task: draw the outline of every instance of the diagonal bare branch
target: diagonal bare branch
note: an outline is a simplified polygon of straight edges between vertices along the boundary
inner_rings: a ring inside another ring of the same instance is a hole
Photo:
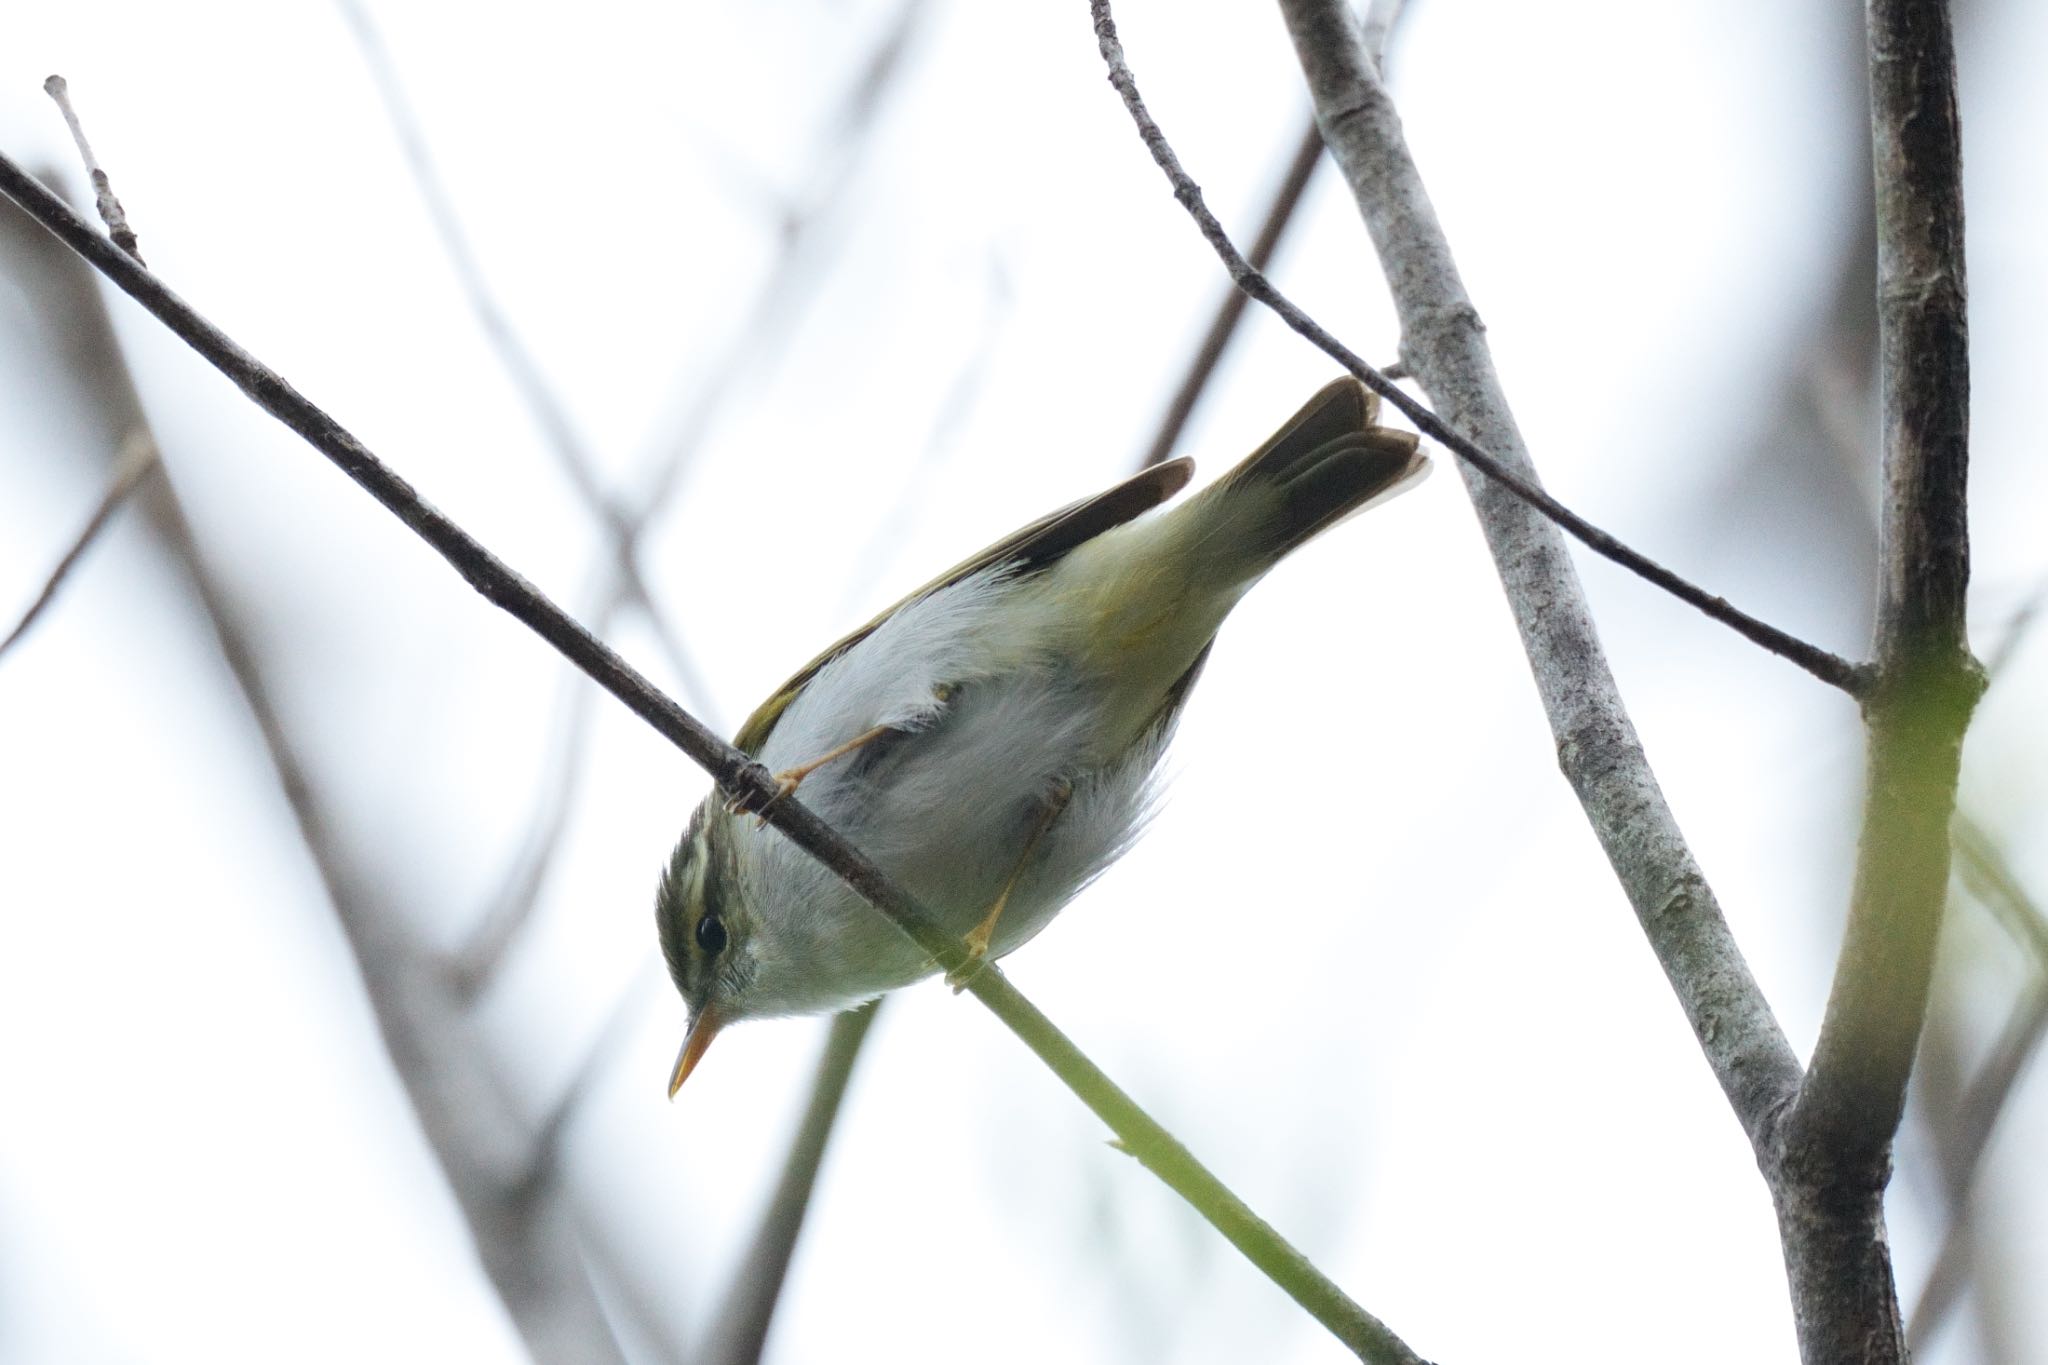
[[[1138,468],[1148,468],[1172,457],[1186,425],[1235,335],[1251,297],[1234,283],[1227,287],[1209,326],[1205,332]],[[1301,204],[1325,150],[1320,128],[1309,118],[1245,257],[1250,270],[1262,274],[1269,269],[1280,243]],[[1372,0],[1362,21],[1365,50],[1379,54],[1382,62],[1401,18],[1407,11],[1403,0]],[[1381,367],[1381,373],[1392,379],[1401,378],[1394,367]]]
[[[370,74],[438,240],[487,343],[572,487],[613,543],[616,570],[624,583],[628,600],[641,608],[687,694],[701,704],[706,695],[696,663],[652,604],[652,594],[639,569],[636,544],[646,513],[632,514],[604,486],[593,455],[546,372],[528,348],[487,279],[465,227],[435,163],[417,115],[377,27],[361,0],[336,0]]]
[[[490,287],[465,228],[435,164],[419,120],[380,33],[362,0],[335,0],[358,47],[443,252],[490,347],[565,475],[585,502],[602,517],[614,511],[590,453],[566,407]]]
[[[685,695],[701,708],[710,695],[695,660],[656,603],[638,563],[638,539],[649,512],[630,512],[604,487],[595,459],[542,366],[526,346],[488,280],[428,146],[424,132],[390,54],[366,6],[358,0],[336,0],[355,39],[444,254],[491,351],[532,418],[546,446],[606,538],[616,587],[596,617],[601,631],[620,605],[638,606]],[[473,993],[483,989],[530,918],[571,808],[585,727],[587,693],[579,687],[560,710],[551,745],[552,763],[505,883],[490,902],[455,962],[458,983]]]
[[[702,707],[710,694],[669,619],[656,604],[639,568],[640,533],[660,507],[654,498],[631,510],[607,493],[565,407],[490,288],[428,148],[425,136],[381,36],[360,0],[340,0],[442,245],[490,345],[578,493],[608,539],[613,583],[590,618],[601,636],[622,605],[638,606],[688,694]],[[503,881],[453,962],[454,981],[472,996],[484,989],[536,908],[575,802],[594,693],[571,682],[560,703],[538,801]],[[866,1016],[832,1056],[842,1059],[836,1079],[829,1068],[819,1075],[811,1104],[816,1125],[790,1154],[782,1196],[764,1216],[760,1245],[769,1246],[785,1229],[790,1240],[808,1199],[817,1156],[837,1110],[837,1098],[865,1033]],[[860,130],[870,122],[899,68],[922,3],[912,0],[864,62],[833,126]],[[566,1130],[603,1061],[605,1043],[628,1014],[629,994],[614,1011],[594,1048],[542,1123],[534,1145],[535,1179],[552,1172]],[[763,1331],[782,1281],[779,1267],[773,1275],[749,1276],[747,1293]],[[615,1267],[618,1289],[631,1296],[639,1287],[639,1276]],[[650,1305],[640,1306],[646,1324],[666,1320]]]
[[[565,1223],[566,1205],[559,1184],[522,1184],[527,1134],[494,1078],[487,1046],[446,985],[435,954],[410,934],[374,870],[351,856],[281,713],[253,630],[240,600],[208,561],[168,477],[143,484],[140,501],[159,542],[192,589],[264,748],[359,970],[383,1044],[467,1228],[480,1264],[528,1348],[542,1361],[618,1360],[604,1308],[596,1299]],[[71,351],[98,410],[111,429],[155,449],[145,415],[91,274],[9,207],[0,216],[6,233],[38,248],[34,270],[50,291],[42,306],[66,320],[78,344]]]
[[[1250,299],[1246,292],[1233,285],[1227,288],[1164,415],[1139,468],[1147,468],[1171,458],[1187,423],[1237,331]],[[1325,152],[1320,131],[1310,119],[1272,197],[1257,234],[1247,254],[1247,263],[1255,272],[1267,270]]]
[[[59,589],[143,477],[159,468],[157,447],[145,431],[133,431],[125,441],[103,495],[91,515],[47,577],[39,593],[4,639],[0,639],[0,656],[4,656],[29,630],[58,595]]]
[[[1098,42],[1110,76],[1151,155],[1237,285],[1360,380],[1470,467],[1593,550],[1834,687],[1860,698],[1869,686],[1868,670],[1738,609],[1632,548],[1563,505],[1540,487],[1520,450],[1519,435],[1503,446],[1507,432],[1493,431],[1484,446],[1469,439],[1358,356],[1291,301],[1248,263],[1204,202],[1200,190],[1145,107],[1117,39],[1107,0],[1091,0]],[[1364,57],[1357,21],[1346,12],[1341,42],[1345,51],[1360,54],[1336,78],[1355,97],[1351,103],[1317,101],[1325,141],[1341,147],[1363,114],[1381,112],[1390,129],[1398,129],[1398,119],[1377,80],[1376,65]],[[1437,334],[1480,331],[1477,316],[1460,289],[1461,303],[1405,320],[1409,345],[1429,344]],[[1327,34],[1317,34],[1315,41],[1337,41]],[[1369,81],[1358,72],[1373,70]]]
[[[608,541],[610,566],[618,584],[597,616],[608,622],[618,604],[635,606],[657,641],[684,696],[701,709],[713,695],[696,661],[660,606],[640,567],[640,540],[676,486],[673,475],[659,479],[631,504],[604,487],[593,458],[562,401],[492,290],[429,148],[425,134],[381,34],[361,0],[337,0],[372,79],[445,255],[488,343],[565,475]],[[473,993],[484,988],[531,917],[565,825],[578,775],[586,695],[579,691],[559,709],[550,751],[554,756],[505,881],[490,901],[456,960],[457,982]],[[845,184],[846,149],[859,144],[877,115],[890,81],[899,69],[924,8],[924,0],[909,0],[866,59],[833,119],[826,185]],[[757,323],[782,315],[782,302],[807,296],[796,268],[815,217],[794,218],[785,239],[785,259],[763,295]],[[704,404],[715,404],[730,388],[725,375],[707,386]],[[735,371],[760,349],[741,345],[730,360]],[[671,470],[679,468],[689,441],[672,455]],[[696,431],[708,420],[709,408],[701,405]]]
[[[873,863],[794,797],[781,797],[775,778],[664,695],[606,645],[419,495],[338,423],[222,333],[10,160],[0,155],[0,190],[241,388],[257,405],[303,438],[428,544],[485,598],[527,626],[705,769],[738,807],[759,812],[791,842],[826,866],[948,972],[968,964],[963,942],[944,931]],[[998,966],[984,965],[966,988],[1040,1058],[1117,1136],[1122,1144],[1345,1345],[1367,1361],[1412,1363],[1420,1358],[1230,1191],[1010,984]]]
[[[30,629],[55,598],[60,587],[143,477],[157,467],[159,454],[147,431],[139,428],[124,435],[121,451],[100,502],[46,579],[43,586],[12,630],[0,642],[0,655],[4,655]],[[69,93],[68,82],[59,74],[46,79],[44,89],[57,105],[67,125],[95,191],[95,207],[115,244],[141,264],[136,235],[128,224],[123,207],[113,193],[109,179],[92,150]]]

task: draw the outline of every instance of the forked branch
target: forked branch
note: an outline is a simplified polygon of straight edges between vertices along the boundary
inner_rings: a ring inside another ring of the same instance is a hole
[[[1860,698],[1871,684],[1868,669],[1783,631],[1704,590],[1583,518],[1543,490],[1525,461],[1496,441],[1474,442],[1355,353],[1278,290],[1236,247],[1144,105],[1118,39],[1108,0],[1091,0],[1099,49],[1115,86],[1156,163],[1239,289],[1263,305],[1405,415],[1423,432],[1598,554],[1618,564],[1827,683]],[[1420,335],[1448,328],[1477,330],[1477,316],[1468,301],[1428,317],[1403,316],[1412,346]],[[1356,83],[1358,71],[1373,66],[1363,56],[1356,19],[1349,19],[1350,49],[1358,57],[1334,77]],[[1342,142],[1325,121],[1322,134],[1343,159]],[[1319,95],[1318,114],[1323,119],[1331,107]],[[1362,107],[1343,110],[1345,117],[1358,115]],[[1381,93],[1386,118],[1394,118]]]

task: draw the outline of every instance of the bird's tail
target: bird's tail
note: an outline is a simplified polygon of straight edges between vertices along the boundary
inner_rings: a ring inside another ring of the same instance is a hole
[[[1226,575],[1252,581],[1310,539],[1372,505],[1398,493],[1427,474],[1430,463],[1414,434],[1377,425],[1378,398],[1348,375],[1320,389],[1271,439],[1189,503],[1187,513],[1204,523],[1208,550],[1229,560]]]
[[[1127,521],[1078,545],[1038,582],[1038,592],[1058,604],[1057,619],[1078,625],[1069,644],[1085,664],[1119,679],[1116,696],[1125,713],[1103,719],[1104,731],[1126,743],[1170,718],[1191,685],[1219,625],[1244,593],[1285,555],[1323,531],[1419,478],[1429,468],[1416,436],[1376,425],[1377,401],[1362,385],[1347,377],[1325,387],[1266,443],[1211,486],[1159,515]]]

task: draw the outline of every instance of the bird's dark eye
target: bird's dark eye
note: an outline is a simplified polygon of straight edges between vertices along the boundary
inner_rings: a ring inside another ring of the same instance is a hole
[[[700,918],[695,929],[695,940],[700,949],[710,956],[716,956],[727,947],[728,936],[720,916],[707,913]]]

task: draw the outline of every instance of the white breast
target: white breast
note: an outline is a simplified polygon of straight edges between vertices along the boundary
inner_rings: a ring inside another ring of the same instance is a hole
[[[1058,785],[1071,782],[1074,794],[1034,848],[995,935],[996,956],[1022,945],[1135,838],[1150,804],[1151,777],[1167,737],[1162,733],[1135,747],[1101,743],[1122,710],[1101,678],[1084,677],[1056,603],[998,575],[982,573],[905,607],[817,675],[781,716],[760,757],[772,771],[797,766],[880,724],[905,730],[812,773],[799,797],[853,841],[956,934],[979,921],[1011,878]],[[764,960],[757,993],[765,1013],[814,1010],[871,996],[927,974],[930,965],[891,925],[772,829],[753,831],[751,821],[739,840],[742,875],[750,898],[775,898],[760,910],[777,925],[774,963]]]

